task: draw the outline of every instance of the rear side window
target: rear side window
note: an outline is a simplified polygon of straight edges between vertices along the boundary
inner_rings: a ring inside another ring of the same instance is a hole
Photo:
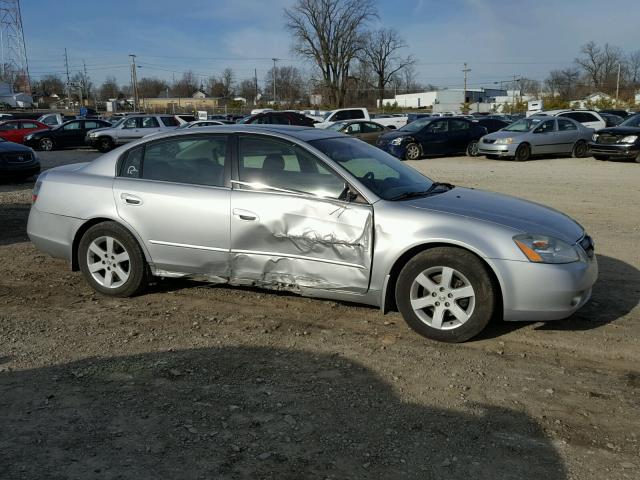
[[[559,131],[568,131],[577,130],[577,126],[572,122],[566,119],[564,119],[560,118],[559,120],[558,118],[558,127]]]
[[[384,128],[374,123],[368,123],[368,122],[362,124],[362,132],[365,133],[374,133],[381,132]]]
[[[142,123],[141,128],[157,128],[160,126],[156,118],[154,117],[143,117],[142,119]]]
[[[22,122],[22,124],[21,124],[23,129],[35,129],[39,127],[34,123],[30,122],[29,122]]]
[[[139,178],[169,182],[221,187],[225,186],[225,173],[227,146],[227,135],[214,135],[185,138],[171,139],[141,146],[129,151],[121,167],[120,176],[128,178]]]
[[[85,121],[85,129],[89,130],[93,129],[100,128],[103,126],[97,122],[93,121]]]
[[[469,128],[469,123],[463,120],[456,119],[452,119],[451,121],[450,119],[450,131],[461,131],[468,130]]]
[[[175,117],[169,116],[164,116],[160,118],[162,122],[165,126],[170,127],[178,126],[180,124],[179,123]]]

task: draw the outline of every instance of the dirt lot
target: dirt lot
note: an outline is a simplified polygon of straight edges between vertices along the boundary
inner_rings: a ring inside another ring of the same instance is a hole
[[[640,165],[581,159],[545,159],[521,163],[465,158],[447,158],[415,161],[412,165],[441,181],[514,194],[558,208],[579,220],[596,240],[601,272],[592,301],[569,320],[551,323],[493,324],[481,338],[461,345],[436,344],[413,334],[398,314],[381,316],[377,309],[260,291],[186,282],[161,282],[143,296],[125,300],[108,299],[93,293],[64,263],[34,251],[25,234],[31,184],[0,184],[0,479],[222,478],[325,479],[365,478],[474,479],[640,479],[640,307],[640,214]],[[94,155],[86,151],[45,154],[45,166],[88,159]]]

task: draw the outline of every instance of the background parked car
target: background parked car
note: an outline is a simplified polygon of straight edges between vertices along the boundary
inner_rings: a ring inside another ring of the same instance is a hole
[[[93,131],[88,134],[85,140],[87,144],[92,146],[103,152],[108,151],[115,147],[143,137],[153,133],[163,132],[175,129],[179,124],[174,115],[144,115],[131,115],[124,118],[115,125]]]
[[[0,139],[0,179],[18,179],[30,177],[39,173],[41,168],[38,157],[32,149],[26,146],[16,143]]]
[[[590,110],[551,110],[549,111],[545,111],[534,114],[533,116],[553,116],[569,118],[578,122],[589,128],[592,128],[596,130],[606,127],[606,121],[602,118],[598,112]]]
[[[287,111],[268,111],[249,116],[239,121],[238,123],[249,124],[269,124],[290,125],[307,126],[312,127],[316,122],[310,118],[300,113]]]
[[[599,130],[593,136],[592,142],[589,145],[594,158],[601,160],[607,160],[613,158],[617,159],[630,160],[640,163],[640,113],[628,118],[618,126]]]
[[[26,135],[24,143],[29,146],[35,149],[47,151],[62,148],[83,146],[86,134],[93,130],[112,126],[109,122],[97,119],[86,119],[82,120],[71,120],[49,130],[39,130]]]
[[[491,118],[478,118],[473,120],[473,122],[481,126],[486,128],[488,133],[492,133],[506,127],[512,123],[501,119]]]
[[[477,155],[478,140],[487,133],[487,129],[465,118],[455,117],[427,117],[410,123],[395,131],[384,134],[379,138],[377,146],[400,159],[415,160],[428,155],[444,155],[465,153],[471,156]]]
[[[407,124],[419,119],[424,118],[430,117],[432,115],[429,113],[409,113],[407,116]]]
[[[38,121],[45,124],[50,127],[52,127],[63,124],[64,122],[75,119],[76,117],[72,115],[64,115],[60,113],[48,113],[50,114],[45,114],[37,118],[37,122]]]
[[[606,123],[606,127],[613,127],[618,125],[624,121],[624,118],[620,116],[603,112],[599,112],[600,116],[604,119]]]
[[[336,131],[353,136],[373,145],[377,143],[378,138],[383,134],[394,130],[372,121],[345,121],[343,122],[337,122],[329,126],[327,129]]]
[[[633,113],[627,112],[626,110],[620,109],[606,109],[602,110],[599,110],[598,113],[602,114],[604,113],[614,115],[616,115],[625,119],[631,116],[633,116]]]
[[[588,142],[595,131],[569,118],[558,118],[551,116],[542,116],[536,115],[528,118],[519,120],[499,131],[484,136],[481,140],[479,146],[478,152],[488,158],[509,157],[521,162],[527,160],[534,155],[549,155],[570,153],[577,158],[586,156],[588,152]]]
[[[218,126],[225,125],[229,124],[218,120],[198,120],[192,122],[184,123],[177,128],[181,130],[184,129],[188,129],[196,127]]]
[[[0,138],[10,142],[23,144],[25,135],[38,130],[48,130],[49,128],[47,125],[35,120],[24,120],[8,120],[0,123]]]

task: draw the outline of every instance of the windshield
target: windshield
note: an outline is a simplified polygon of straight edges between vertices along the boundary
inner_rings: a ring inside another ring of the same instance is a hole
[[[398,129],[398,131],[411,132],[416,132],[420,130],[432,121],[434,119],[429,117],[425,117],[416,120]]]
[[[327,120],[329,117],[333,112],[334,111],[329,111],[324,114],[322,118],[324,119],[322,120]]]
[[[517,121],[506,127],[502,129],[502,131],[519,132],[528,132],[534,128],[544,120],[544,118],[533,118],[529,118],[523,119]]]
[[[423,192],[427,190],[433,185],[433,181],[418,172],[382,150],[356,139],[339,137],[308,142],[333,160],[345,170],[358,179],[368,188],[381,198],[391,200],[403,194],[413,192]]]
[[[122,123],[125,118],[126,117],[121,117],[123,118],[115,119],[112,121],[111,122],[111,126],[114,127],[118,126]]]
[[[631,117],[630,117],[620,124],[619,126],[630,127],[640,127],[640,114],[638,114]]]
[[[327,127],[327,130],[340,131],[346,124],[346,122],[336,122]]]

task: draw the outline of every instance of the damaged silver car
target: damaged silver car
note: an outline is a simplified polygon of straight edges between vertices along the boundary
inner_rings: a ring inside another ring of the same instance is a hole
[[[308,296],[356,302],[380,307],[383,312],[397,308],[414,331],[438,341],[460,342],[479,334],[493,317],[516,321],[553,320],[567,317],[587,302],[598,273],[593,242],[578,223],[560,212],[516,198],[432,181],[388,154],[361,141],[330,130],[299,127],[232,125],[170,132],[125,145],[89,163],[69,165],[48,170],[37,179],[27,232],[38,249],[68,260],[74,270],[80,270],[94,290],[110,296],[130,296],[141,292],[152,276],[205,278],[214,282],[290,290]]]

